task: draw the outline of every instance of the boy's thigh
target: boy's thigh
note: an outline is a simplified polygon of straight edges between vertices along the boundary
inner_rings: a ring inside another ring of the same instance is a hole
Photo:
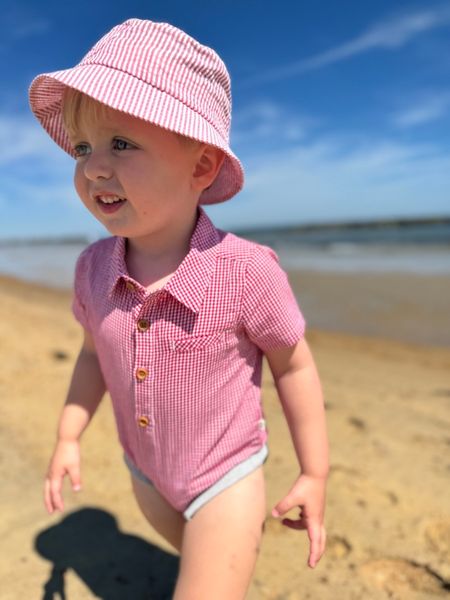
[[[182,543],[180,572],[173,600],[243,600],[247,592],[258,554],[266,512],[265,491],[263,468],[259,468],[213,498],[198,511],[191,520],[185,523]]]
[[[183,530],[185,521],[182,515],[173,508],[159,493],[153,486],[146,483],[131,474],[131,479],[133,491],[137,502],[143,514],[154,529],[168,541],[176,550],[180,551],[183,535]]]

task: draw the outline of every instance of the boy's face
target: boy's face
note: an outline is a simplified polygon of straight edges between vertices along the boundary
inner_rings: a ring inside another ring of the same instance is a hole
[[[170,235],[176,226],[195,214],[199,193],[193,185],[193,175],[202,150],[202,144],[184,143],[176,134],[118,111],[110,109],[90,123],[82,123],[75,136],[70,137],[77,156],[74,181],[77,192],[87,208],[111,233],[132,239]]]

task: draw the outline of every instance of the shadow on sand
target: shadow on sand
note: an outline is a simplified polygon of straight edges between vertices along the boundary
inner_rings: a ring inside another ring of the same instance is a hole
[[[60,523],[40,532],[35,539],[35,548],[40,555],[54,564],[48,580],[43,587],[42,600],[77,600],[68,598],[65,589],[64,574],[67,569],[72,569],[97,598],[105,600],[171,600],[178,570],[179,559],[142,539],[136,536],[123,533],[118,529],[115,518],[105,511],[93,508],[83,508],[62,519]]]

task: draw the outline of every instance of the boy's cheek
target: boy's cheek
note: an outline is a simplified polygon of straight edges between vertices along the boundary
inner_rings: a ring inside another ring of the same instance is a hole
[[[82,198],[82,190],[81,175],[79,166],[78,163],[75,169],[73,180],[76,191],[78,195]]]
[[[74,176],[74,183],[75,189],[79,197],[82,201],[85,206],[90,210],[91,210],[89,199],[89,194],[86,183],[80,172],[78,168],[76,168]]]

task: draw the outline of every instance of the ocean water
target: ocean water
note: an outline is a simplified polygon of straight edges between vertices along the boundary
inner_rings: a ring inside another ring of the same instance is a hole
[[[20,244],[8,246],[9,245],[0,246],[0,273],[16,277],[23,280],[44,284],[59,288],[68,289],[72,286],[75,263],[79,255],[87,244],[67,244],[63,243],[55,244],[29,244],[25,242]]]
[[[355,273],[409,273],[425,275],[450,275],[450,223],[399,227],[378,227],[340,228],[297,232],[277,230],[260,232],[240,232],[242,236],[270,246],[277,252],[282,266],[287,270],[301,270]],[[24,243],[0,244],[0,273],[61,288],[71,288],[75,263],[86,243]]]
[[[361,245],[345,243],[334,243],[325,248],[298,247],[294,248],[281,245],[275,247],[284,268],[291,270],[307,270],[333,272],[395,273],[407,273],[427,275],[440,274],[450,274],[450,247],[444,248],[437,246],[418,247],[413,245],[398,247],[394,247],[387,245]]]

